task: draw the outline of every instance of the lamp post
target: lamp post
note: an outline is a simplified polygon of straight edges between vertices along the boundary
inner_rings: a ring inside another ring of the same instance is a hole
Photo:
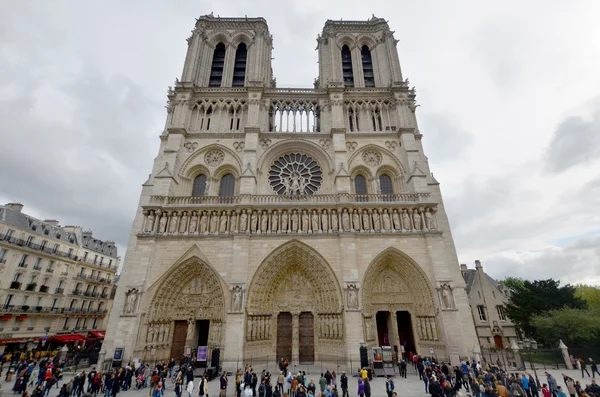
[[[531,359],[533,350],[537,350],[538,346],[536,341],[532,338],[532,339],[525,338],[523,341],[523,347],[527,350],[528,354],[528,359],[530,363],[530,365],[534,372],[536,383],[538,389],[541,387],[536,368]]]

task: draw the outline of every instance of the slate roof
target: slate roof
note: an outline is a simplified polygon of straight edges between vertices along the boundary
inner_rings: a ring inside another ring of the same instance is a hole
[[[477,273],[477,269],[469,269],[465,272],[463,272],[463,277],[465,281],[466,285],[466,291],[469,296],[470,293],[473,285],[476,278]],[[491,277],[486,273],[484,271],[484,274],[492,284],[493,285],[501,292],[502,292],[500,288],[500,283],[496,280]]]
[[[53,225],[30,216],[6,206],[0,206],[0,221],[1,221],[20,229],[29,231],[31,233],[42,237],[46,237],[72,244],[78,245],[77,237],[75,233],[67,232],[62,227]]]

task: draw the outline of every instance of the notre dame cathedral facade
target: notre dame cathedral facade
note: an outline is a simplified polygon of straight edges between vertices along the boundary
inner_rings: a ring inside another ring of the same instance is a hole
[[[218,18],[211,15],[199,18],[192,33],[181,78],[169,89],[166,127],[160,136],[161,144],[150,176],[143,186],[103,350],[107,360],[123,348],[123,359],[160,360],[194,353],[199,345],[210,351],[219,345],[222,362],[232,363],[254,357],[286,358],[295,363],[359,358],[359,346],[391,346],[396,352],[413,351],[428,355],[433,347],[436,357],[456,360],[473,354],[477,339],[438,182],[431,176],[416,118],[415,92],[403,78],[394,36],[385,20],[374,17],[367,21],[327,21],[318,39],[319,75],[312,89],[277,88],[271,70],[272,38],[264,18]]]

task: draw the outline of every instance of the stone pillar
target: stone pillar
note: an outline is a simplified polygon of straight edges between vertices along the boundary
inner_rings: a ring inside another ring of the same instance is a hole
[[[515,340],[514,339],[511,343],[510,349],[513,351],[516,367],[517,368],[521,370],[525,370],[525,364],[521,356],[519,347],[518,346]]]
[[[292,364],[297,365],[299,361],[299,313],[295,312],[292,315],[292,327],[293,331],[292,338]]]
[[[392,347],[393,349],[393,345],[396,345],[398,350],[398,355],[401,356],[401,348],[402,342],[399,337],[399,333],[397,321],[397,316],[396,312],[390,312],[390,316],[392,323],[392,328],[394,343],[393,341]]]
[[[560,340],[559,345],[559,349],[561,349],[562,354],[565,364],[566,368],[570,370],[573,369],[573,368],[568,350],[568,347],[564,344],[562,340]]]

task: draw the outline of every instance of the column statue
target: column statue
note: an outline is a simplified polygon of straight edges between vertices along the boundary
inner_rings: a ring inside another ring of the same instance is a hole
[[[329,229],[329,223],[327,210],[322,210],[321,215],[321,226],[324,233],[326,233]]]
[[[214,210],[211,214],[210,219],[210,233],[217,233],[218,229],[219,220],[219,216],[217,212],[215,211]]]
[[[208,221],[207,214],[205,211],[203,211],[200,220],[200,233],[206,233],[207,231],[207,225]]]
[[[193,212],[190,220],[189,229],[188,227],[189,233],[195,233],[197,229],[198,223],[198,218],[196,212]]]
[[[342,227],[343,231],[349,231],[350,229],[350,217],[347,211],[348,210],[344,208],[342,214]]]
[[[288,213],[285,209],[282,213],[281,218],[281,232],[283,233],[287,233],[288,229]]]
[[[240,233],[245,233],[247,229],[247,214],[245,209],[244,209],[241,214],[240,217],[239,229]]]
[[[437,228],[435,222],[434,215],[430,208],[427,208],[425,214],[426,227],[430,230],[436,230]]]
[[[150,211],[147,219],[145,231],[147,233],[151,233],[154,231],[155,217],[154,212],[152,211]]]
[[[397,210],[395,208],[393,211],[392,218],[395,231],[396,230],[401,231],[402,229],[402,225],[400,217]]]
[[[222,211],[220,218],[219,227],[219,233],[223,234],[226,233],[227,233],[228,219],[228,214],[226,211]]]
[[[318,233],[320,230],[319,221],[319,217],[315,209],[314,211],[313,209],[311,217],[312,228],[312,232],[314,233]]]
[[[183,212],[179,222],[179,232],[181,233],[185,233],[187,229],[187,225],[188,217],[186,212]]]
[[[390,219],[390,217],[387,209],[384,209],[382,216],[382,221],[383,229],[387,231],[391,230],[392,229]]]
[[[414,209],[413,212],[413,218],[414,226],[414,230],[419,231],[421,231],[421,216],[417,209]]]
[[[276,233],[279,231],[279,214],[277,210],[274,210],[271,216],[271,232]]]
[[[258,216],[257,211],[252,211],[250,223],[252,233],[256,233],[257,232],[258,222]]]
[[[168,229],[169,233],[175,233],[177,230],[177,223],[178,219],[177,212],[172,212],[169,221]]]
[[[335,232],[338,231],[338,223],[339,223],[337,211],[334,208],[331,212],[331,230]]]
[[[299,229],[299,218],[298,214],[296,210],[293,210],[291,217],[291,226],[292,232],[297,232]]]

